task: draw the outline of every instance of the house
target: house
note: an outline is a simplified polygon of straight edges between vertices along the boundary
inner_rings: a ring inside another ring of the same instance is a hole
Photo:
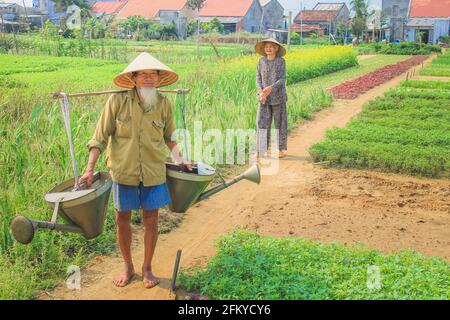
[[[341,25],[346,25],[350,17],[350,11],[345,3],[323,3],[319,2],[312,10],[302,10],[294,19],[293,29],[298,30],[307,30],[307,32],[311,32],[322,33],[326,35],[330,34],[336,35],[338,26]]]
[[[199,11],[199,20],[202,22],[208,22],[217,17],[225,27],[225,33],[243,32],[242,31],[254,33],[261,33],[264,31],[263,22],[263,10],[259,1],[260,0],[228,0],[225,2],[222,0],[206,0],[204,7]]]
[[[117,20],[126,19],[131,16],[139,16],[164,24],[168,24],[175,23],[178,36],[185,38],[187,34],[187,22],[195,17],[196,14],[194,10],[188,7],[187,0],[128,0],[118,11],[116,15]]]
[[[66,24],[67,28],[71,30],[80,29],[81,27],[81,9],[77,5],[71,4],[73,5],[68,6],[66,11],[67,17]]]
[[[386,26],[383,24],[383,20],[382,11],[379,9],[373,11],[375,12],[369,17],[368,16],[367,25],[367,29],[365,32],[365,40],[369,42],[372,42],[377,40],[381,40],[385,39],[385,30]]]
[[[386,32],[386,39],[391,42],[395,40],[402,40],[404,37],[404,26],[408,18],[408,13],[410,2],[410,0],[382,0],[382,9],[383,15],[386,20],[387,27]]]
[[[261,6],[263,10],[263,20],[262,24],[265,30],[272,29],[279,29],[283,28],[284,18],[284,7],[276,0],[259,0]]]
[[[431,43],[436,44],[441,36],[449,36],[450,28],[450,0],[411,0],[409,11],[408,19],[405,25],[405,35],[404,39],[408,41],[420,41],[424,43]]]
[[[20,15],[25,14],[25,8],[15,3],[0,3],[0,14],[2,19],[5,20],[10,21],[17,20],[17,19]]]

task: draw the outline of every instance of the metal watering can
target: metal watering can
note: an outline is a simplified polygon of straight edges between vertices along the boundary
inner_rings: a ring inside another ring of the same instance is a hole
[[[17,216],[13,221],[11,225],[12,234],[17,241],[23,244],[27,244],[31,242],[37,229],[46,229],[79,233],[89,240],[97,237],[102,233],[106,215],[112,183],[112,181],[108,173],[104,172],[99,172],[94,174],[94,181],[90,189],[72,191],[74,184],[74,179],[68,180],[58,185],[48,192],[44,197],[53,213],[51,221],[41,221],[33,220],[23,216]],[[58,216],[63,218],[67,224],[58,224],[56,221]]]
[[[173,164],[166,164],[167,179],[167,183],[171,199],[171,203],[169,207],[171,211],[179,213],[185,213],[190,206],[203,200],[244,179],[251,181],[259,185],[261,177],[259,167],[254,165],[243,173],[228,181],[221,180],[223,183],[205,192],[205,190],[209,184],[213,179],[215,175],[215,170],[210,172],[212,174],[202,175],[198,175],[198,167],[193,167],[192,172]]]
[[[97,237],[102,233],[107,211],[112,182],[108,172],[99,172],[94,175],[94,182],[90,189],[72,191],[74,184],[74,179],[70,179],[53,188],[44,197],[53,213],[51,221],[43,221],[33,220],[23,216],[16,216],[11,225],[12,234],[17,241],[23,244],[29,244],[34,237],[36,230],[40,229],[59,230],[57,231],[79,233],[89,240]],[[240,181],[246,179],[256,183],[260,183],[260,172],[259,167],[255,165],[240,175],[205,192],[204,191],[215,176],[215,172],[208,175],[198,175],[198,167],[194,166],[192,172],[174,164],[166,163],[167,183],[171,199],[170,209],[174,212],[183,213],[191,206]],[[60,224],[56,223],[58,215],[65,220],[66,224]]]

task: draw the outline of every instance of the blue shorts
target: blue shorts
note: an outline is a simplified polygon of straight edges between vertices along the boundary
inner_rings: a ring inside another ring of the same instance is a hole
[[[170,203],[171,200],[167,185],[166,183],[156,186],[144,187],[141,181],[140,186],[129,186],[120,184],[114,181],[112,187],[113,191],[114,207],[120,212],[124,212],[141,209],[149,211],[158,209]]]

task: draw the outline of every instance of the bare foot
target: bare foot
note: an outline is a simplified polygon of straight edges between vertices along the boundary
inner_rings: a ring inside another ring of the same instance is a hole
[[[134,267],[132,266],[130,267],[126,267],[123,273],[116,277],[113,281],[114,284],[118,287],[124,287],[129,284],[135,274]]]
[[[279,153],[279,158],[283,158],[287,156],[286,151],[282,150],[280,150]]]
[[[144,287],[148,289],[153,287],[159,284],[160,282],[160,280],[154,276],[151,270],[152,269],[144,268],[142,269],[143,281]]]

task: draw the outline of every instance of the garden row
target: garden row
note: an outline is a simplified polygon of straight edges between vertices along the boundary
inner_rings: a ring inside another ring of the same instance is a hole
[[[431,64],[427,67],[422,70],[421,69],[420,75],[427,76],[435,76],[450,77],[450,50],[446,50],[446,52],[442,55],[433,60]]]
[[[261,237],[254,232],[238,230],[222,238],[216,243],[218,254],[210,260],[206,268],[197,268],[182,270],[180,281],[187,290],[197,292],[212,299],[268,300],[369,300],[450,299],[449,283],[450,273],[447,261],[441,258],[427,258],[411,251],[405,251],[397,254],[385,255],[360,245],[346,246],[339,244],[323,244],[298,238],[275,239],[270,237]]]
[[[417,42],[412,42],[404,41],[406,42],[394,43],[389,43],[375,42],[366,44],[362,44],[357,47],[359,54],[382,54],[405,55],[427,55],[434,52],[439,53],[441,52],[441,48],[437,45],[427,44],[421,44]]]
[[[390,90],[384,97],[375,99],[367,104],[362,113],[345,128],[335,128],[328,131],[324,141],[311,147],[310,152],[315,161],[326,161],[331,166],[335,166],[351,168],[364,168],[413,175],[450,178],[450,92],[448,83],[416,81],[406,81],[398,88]]]
[[[416,56],[407,60],[399,62],[395,64],[386,66],[364,75],[355,79],[350,80],[332,88],[330,90],[334,98],[343,99],[354,99],[363,93],[377,86],[386,82],[403,73],[411,67],[418,65],[427,59],[427,56]]]

